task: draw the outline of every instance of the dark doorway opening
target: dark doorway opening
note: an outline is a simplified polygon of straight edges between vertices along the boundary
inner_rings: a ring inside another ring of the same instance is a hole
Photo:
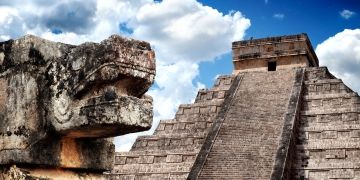
[[[276,65],[277,65],[276,61],[271,61],[269,62],[268,63],[268,71],[276,71]]]

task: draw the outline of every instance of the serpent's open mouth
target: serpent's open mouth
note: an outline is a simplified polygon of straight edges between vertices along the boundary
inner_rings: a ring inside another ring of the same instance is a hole
[[[74,96],[78,98],[87,94],[96,96],[100,94],[105,91],[108,91],[108,86],[113,86],[119,94],[125,94],[137,97],[143,95],[150,86],[154,78],[154,70],[144,68],[140,71],[139,69],[128,72],[125,71],[130,71],[128,67],[124,68],[123,65],[110,63],[98,68],[84,77],[82,80],[79,80],[78,84],[74,87],[70,93]]]
[[[86,44],[80,48],[73,48],[64,63],[54,63],[49,69],[48,75],[52,81],[53,86],[52,104],[50,112],[48,116],[52,121],[55,131],[63,135],[76,138],[99,137],[108,137],[120,135],[135,131],[145,130],[151,128],[152,112],[152,100],[146,97],[145,92],[147,92],[154,80],[155,74],[155,56],[149,44],[144,42],[128,43],[135,41],[114,36],[98,45],[91,43]],[[98,53],[90,53],[97,49]],[[57,76],[60,74],[64,76]]]
[[[114,82],[94,85],[77,95],[78,99],[75,106],[78,114],[77,118],[82,119],[82,124],[76,128],[66,132],[62,132],[67,136],[80,138],[83,137],[111,137],[126,134],[134,130],[141,131],[146,130],[151,126],[151,121],[149,122],[153,115],[152,110],[152,99],[146,95],[138,95],[137,97],[132,93],[132,89],[137,87],[131,86],[134,82],[141,83],[141,79],[127,78],[122,78]]]

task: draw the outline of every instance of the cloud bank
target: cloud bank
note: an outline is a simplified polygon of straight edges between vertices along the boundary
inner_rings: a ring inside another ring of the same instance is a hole
[[[347,85],[357,92],[360,92],[360,45],[360,29],[356,29],[352,30],[348,29],[343,30],[345,31],[340,32],[321,43],[317,46],[316,51],[321,66],[327,66],[332,73],[339,78],[341,78],[345,83]]]
[[[95,0],[82,1],[78,0],[66,0],[62,1],[46,0],[23,1],[19,0],[6,1],[0,0],[0,41],[21,36],[27,34],[34,34],[50,40],[74,44],[78,44],[88,41],[98,42],[113,34],[120,34],[150,42],[155,50],[157,58],[157,72],[155,84],[148,93],[154,97],[154,123],[151,131],[123,136],[115,139],[116,150],[128,150],[137,136],[141,134],[150,134],[156,127],[160,119],[166,119],[173,118],[175,111],[180,103],[190,103],[195,96],[198,89],[205,86],[194,79],[199,75],[199,63],[203,61],[210,61],[223,54],[228,53],[231,49],[231,42],[235,40],[242,40],[246,31],[250,26],[250,20],[237,11],[224,14],[213,8],[202,4],[194,0],[164,0],[160,2],[151,0],[109,0],[105,1]]]

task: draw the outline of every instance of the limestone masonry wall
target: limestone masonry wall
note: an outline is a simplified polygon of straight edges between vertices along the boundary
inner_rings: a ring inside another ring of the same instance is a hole
[[[359,164],[360,156],[360,132],[359,105],[360,101],[359,96],[345,85],[341,80],[334,77],[324,68],[307,68],[302,110],[300,120],[296,142],[296,159],[293,165],[293,179],[311,180],[314,179],[360,179],[360,168]]]

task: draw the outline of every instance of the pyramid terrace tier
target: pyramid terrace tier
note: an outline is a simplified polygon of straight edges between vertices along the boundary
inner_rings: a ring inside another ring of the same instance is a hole
[[[233,76],[219,76],[214,85],[215,86],[210,89],[200,89],[195,99],[195,103],[207,102],[215,100],[224,99],[227,91],[229,90],[231,83],[233,80]]]
[[[200,132],[200,133],[189,135],[186,134],[182,135],[177,134],[173,135],[163,136],[156,135],[152,136],[142,136],[138,138],[137,139],[132,148],[132,151],[138,151],[155,152],[158,150],[173,150],[178,149],[189,150],[201,147],[202,143],[203,143],[205,138],[205,134],[204,132]]]
[[[220,109],[223,102],[222,98],[218,100],[214,100],[214,101],[200,103],[188,104],[184,104],[180,105],[177,112],[175,117],[177,118],[181,118],[189,116],[196,114],[200,115],[203,114],[207,114],[211,113],[216,114]]]
[[[312,95],[319,94],[321,91],[321,94],[328,94],[347,93],[352,92],[352,90],[345,85],[340,79],[324,79],[326,80],[307,81],[305,81],[305,85],[304,93],[307,95]]]
[[[198,94],[195,100],[195,102],[199,103],[202,102],[206,102],[219,99],[224,99],[225,95],[227,90],[215,90],[209,89],[211,90],[206,89],[202,89],[198,91]]]
[[[182,134],[193,134],[199,132],[207,132],[211,127],[213,123],[213,119],[214,117],[209,116],[209,117],[194,119],[184,121],[174,120],[165,120],[160,121],[160,123],[154,134],[159,135],[166,135],[171,133]]]
[[[144,154],[143,152],[139,151],[121,152],[117,152],[115,156],[115,164],[134,164],[138,163],[139,164],[160,163],[172,162],[172,163],[176,162],[180,163],[181,162],[187,162],[191,159],[193,159],[194,161],[196,154],[197,156],[197,152],[187,151],[176,151],[172,152],[164,150],[160,150],[157,152],[151,152]]]
[[[326,80],[333,79],[338,79],[328,71],[327,67],[307,67],[305,73],[305,81],[313,80],[320,81],[318,80],[328,79]]]

